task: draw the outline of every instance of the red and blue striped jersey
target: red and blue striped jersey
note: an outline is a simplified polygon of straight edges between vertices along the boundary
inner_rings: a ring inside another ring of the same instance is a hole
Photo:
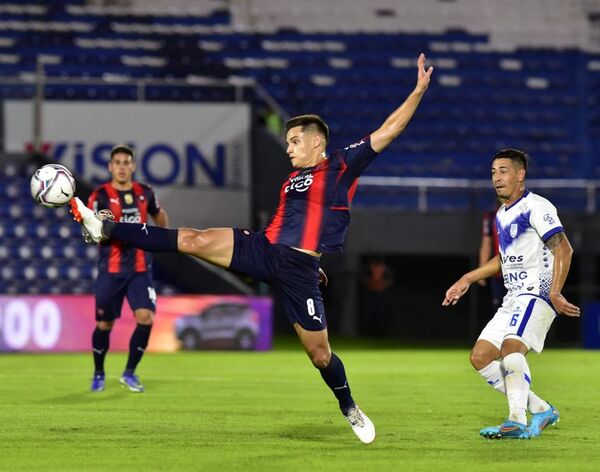
[[[499,255],[499,243],[498,232],[496,222],[496,213],[494,212],[488,211],[484,213],[482,223],[482,236],[490,236],[492,239],[492,257]],[[500,272],[493,277],[495,278],[502,279],[502,273]]]
[[[349,209],[360,175],[374,159],[377,154],[371,147],[369,135],[359,142],[334,152],[322,163],[313,167],[300,169],[290,174],[281,189],[278,207],[264,231],[267,238],[271,244],[279,244],[319,252],[341,252],[350,220]]]
[[[151,187],[134,181],[131,190],[125,191],[117,190],[109,182],[102,185],[91,194],[88,200],[88,207],[96,211],[103,209],[109,209],[113,214],[116,222],[143,223],[148,223],[148,214],[155,215],[159,213],[160,206]],[[133,272],[144,272],[151,269],[151,254],[119,241],[108,241],[100,244],[99,250],[98,270],[116,274],[127,274]]]

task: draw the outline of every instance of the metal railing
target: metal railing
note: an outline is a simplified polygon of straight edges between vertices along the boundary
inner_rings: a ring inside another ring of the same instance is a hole
[[[32,141],[35,150],[40,150],[43,137],[42,110],[45,99],[45,85],[86,86],[94,87],[129,86],[136,90],[135,101],[146,101],[148,88],[157,86],[194,88],[203,87],[226,87],[234,89],[234,102],[245,102],[245,89],[251,88],[258,98],[278,115],[285,122],[290,116],[285,110],[267,91],[262,85],[252,78],[246,77],[231,77],[222,79],[200,76],[190,76],[184,79],[133,78],[117,74],[106,74],[102,77],[85,78],[45,76],[43,61],[38,61],[35,73],[25,74],[14,76],[0,77],[0,85],[10,85],[31,86],[35,88],[31,98],[33,102],[33,132]]]
[[[417,211],[424,212],[429,210],[429,194],[432,189],[441,189],[482,190],[492,190],[491,180],[485,179],[441,178],[413,177],[376,176],[362,176],[359,182],[360,186],[384,187],[388,188],[392,187],[410,190],[414,188],[418,196]],[[527,188],[535,191],[555,189],[578,190],[585,192],[585,213],[590,214],[596,212],[600,185],[600,180],[574,179],[527,179]]]

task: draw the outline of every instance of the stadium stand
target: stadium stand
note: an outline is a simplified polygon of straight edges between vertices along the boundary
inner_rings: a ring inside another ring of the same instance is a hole
[[[536,2],[500,1],[482,12],[469,1],[433,2],[442,12],[431,25],[427,21],[432,1],[400,6],[392,1],[378,3],[378,8],[358,2],[304,2],[299,10],[278,2],[258,0],[250,2],[203,2],[191,9],[182,5],[165,8],[161,2],[130,2],[125,6],[96,6],[78,2],[55,2],[49,5],[5,4],[0,11],[0,59],[2,75],[32,80],[38,59],[43,62],[47,77],[101,79],[106,83],[49,82],[44,89],[47,99],[138,100],[140,87],[130,80],[170,79],[184,81],[184,85],[147,85],[144,94],[146,100],[189,101],[221,101],[234,99],[234,88],[194,85],[200,78],[248,77],[263,85],[290,115],[313,111],[324,115],[330,121],[336,147],[366,134],[399,102],[411,85],[415,51],[425,51],[438,71],[427,102],[406,134],[410,137],[396,142],[385,160],[369,169],[369,175],[392,175],[483,178],[488,176],[487,156],[502,146],[522,147],[536,158],[535,177],[598,177],[599,171],[591,156],[597,147],[598,56],[586,50],[580,39],[589,21],[585,1],[552,1],[552,7],[536,8]],[[4,98],[27,98],[34,95],[33,84],[3,84],[0,93]],[[498,8],[513,8],[519,21],[498,21]],[[469,31],[469,18],[478,13],[478,32]]]
[[[386,151],[386,157],[369,167],[366,176],[488,179],[490,156],[501,147],[519,147],[534,157],[531,175],[537,178],[600,179],[600,164],[595,158],[600,150],[600,6],[583,0],[501,0],[481,6],[476,0],[398,2],[387,0],[378,3],[306,0],[297,6],[271,0],[209,0],[190,5],[185,1],[111,2],[112,7],[81,0],[45,3],[1,3],[0,8],[0,99],[29,99],[34,97],[36,66],[43,62],[45,99],[183,101],[230,101],[238,98],[239,78],[260,84],[289,115],[311,112],[323,115],[331,125],[333,148],[363,137],[400,102],[414,82],[414,62],[418,52],[425,52],[436,68],[435,83],[405,135]],[[62,224],[55,226],[52,242],[44,245],[43,225],[32,224],[57,215],[34,205],[28,196],[27,171],[6,167],[1,178],[0,235],[5,243],[0,248],[0,293],[89,292],[94,275],[89,264],[97,254],[81,244],[63,209],[58,211]],[[403,187],[362,185],[354,203],[358,206],[415,209],[419,196]],[[428,207],[437,210],[473,208],[473,195],[447,189],[430,191]],[[574,211],[586,207],[586,189],[575,191],[563,202]],[[243,87],[242,99],[258,102],[262,100],[252,87]],[[489,205],[489,196],[475,195],[479,208]],[[83,280],[75,289],[69,285],[72,279]],[[20,265],[20,261],[33,259],[37,262]],[[11,223],[15,216],[20,217],[18,226]],[[500,13],[511,9],[510,19]],[[211,80],[224,80],[215,88]],[[431,17],[432,7],[440,13]]]

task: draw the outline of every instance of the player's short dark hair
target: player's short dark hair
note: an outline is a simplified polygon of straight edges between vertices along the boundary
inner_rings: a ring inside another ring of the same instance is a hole
[[[527,172],[528,163],[530,158],[527,154],[519,150],[515,149],[508,148],[498,151],[493,157],[492,162],[498,159],[504,158],[505,159],[509,159],[514,162],[516,162]]]
[[[116,153],[124,153],[130,156],[131,156],[132,161],[135,160],[135,156],[133,150],[128,146],[124,144],[118,144],[111,149],[110,156],[111,161]]]
[[[319,116],[314,114],[307,114],[294,117],[288,120],[286,124],[286,133],[292,128],[299,126],[301,126],[303,131],[308,130],[317,132],[323,135],[325,139],[325,143],[328,144],[329,142],[329,128],[325,121]]]

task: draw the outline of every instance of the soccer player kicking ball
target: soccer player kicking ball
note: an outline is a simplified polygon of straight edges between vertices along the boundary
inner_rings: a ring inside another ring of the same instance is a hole
[[[177,251],[195,256],[220,267],[270,283],[282,300],[286,313],[311,361],[337,399],[341,410],[354,432],[363,443],[372,443],[376,437],[374,425],[353,400],[342,360],[330,349],[323,301],[319,286],[319,258],[323,252],[341,252],[349,221],[349,206],[360,175],[368,166],[406,127],[417,108],[429,84],[433,68],[425,69],[425,57],[422,53],[418,59],[417,85],[404,103],[391,114],[378,129],[358,142],[330,154],[325,154],[330,132],[326,124],[318,115],[303,115],[290,119],[286,125],[287,156],[295,169],[281,186],[279,206],[266,229],[255,233],[240,229],[218,228],[203,230],[184,228],[170,229],[100,220],[76,198],[70,202],[74,217],[94,241],[114,240],[124,242],[148,251]]]
[[[470,358],[472,364],[489,385],[508,397],[509,418],[501,425],[482,429],[480,433],[484,438],[497,439],[504,438],[525,439],[539,436],[546,427],[560,421],[559,412],[530,389],[532,378],[525,355],[531,350],[541,353],[546,335],[557,313],[573,317],[580,316],[580,309],[567,301],[561,292],[568,274],[573,251],[558,217],[556,209],[548,200],[525,189],[528,155],[518,150],[506,149],[497,153],[492,160],[492,183],[503,205],[498,209],[496,217],[500,254],[478,268],[465,274],[446,291],[443,306],[455,305],[473,283],[502,271],[504,282],[508,292],[497,312],[482,331],[472,350]],[[527,424],[527,409],[531,412],[531,423]]]

